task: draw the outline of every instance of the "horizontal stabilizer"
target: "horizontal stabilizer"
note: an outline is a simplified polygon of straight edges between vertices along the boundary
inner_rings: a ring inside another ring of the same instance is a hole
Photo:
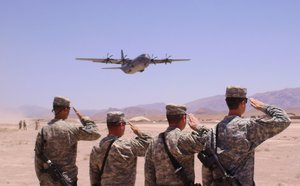
[[[104,69],[121,69],[121,67],[104,67],[106,68],[101,68]]]

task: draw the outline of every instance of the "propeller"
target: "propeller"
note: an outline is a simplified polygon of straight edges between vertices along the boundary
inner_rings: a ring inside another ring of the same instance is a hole
[[[169,57],[166,53],[165,64],[170,63],[171,63],[171,62],[170,58],[173,56],[169,55]]]
[[[114,55],[110,55],[108,52],[107,54],[107,58],[106,56],[105,62],[106,64],[110,62],[111,62],[112,58],[110,58]]]
[[[153,64],[156,64],[155,59],[157,59],[157,56],[153,57],[155,56],[152,54],[150,60]]]
[[[122,64],[125,64],[126,63],[126,59],[127,55],[125,53],[125,56],[122,49],[121,51],[121,60]]]

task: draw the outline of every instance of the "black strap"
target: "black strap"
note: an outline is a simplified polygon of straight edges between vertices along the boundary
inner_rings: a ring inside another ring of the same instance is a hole
[[[113,139],[109,145],[105,154],[102,164],[99,175],[100,181],[102,176],[104,170],[104,166],[105,166],[108,155],[112,145],[114,143],[115,139]],[[100,183],[101,185],[101,180]]]
[[[217,167],[219,168],[223,175],[223,179],[224,179],[230,182],[232,185],[241,186],[241,185],[238,179],[233,176],[229,173],[228,172],[223,166],[219,160],[218,156],[217,155],[217,148],[218,134],[219,124],[221,123],[218,123],[216,127],[216,133],[215,137],[212,129],[211,132],[211,144],[212,154],[216,161]],[[229,121],[231,121],[236,117],[234,117]]]
[[[225,177],[229,176],[229,175],[226,170],[222,165],[219,160],[218,156],[217,155],[217,148],[218,132],[218,128],[219,124],[217,124],[216,129],[216,133],[215,137],[213,131],[211,131],[211,149],[213,149],[212,153],[216,161],[218,167],[221,171],[224,177],[225,175]]]
[[[166,143],[165,137],[165,133],[160,133],[159,137],[160,136],[162,138],[165,149],[173,166],[175,170],[175,174],[179,175],[179,176],[183,182],[184,182],[185,186],[189,186],[194,184],[194,181],[189,181],[189,180],[185,172],[184,171],[182,166],[171,153]]]

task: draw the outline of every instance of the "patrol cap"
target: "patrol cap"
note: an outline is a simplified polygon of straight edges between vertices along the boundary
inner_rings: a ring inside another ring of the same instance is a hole
[[[66,97],[59,96],[55,96],[57,97],[54,97],[53,106],[68,107],[70,107],[70,99]]]
[[[182,115],[186,114],[186,106],[182,105],[181,105],[170,104],[166,105],[166,114],[169,115]]]
[[[226,89],[226,98],[230,97],[233,98],[246,98],[247,90],[248,89],[237,86],[228,86]]]
[[[121,122],[125,122],[126,124],[126,121],[124,113],[119,111],[116,111],[112,112],[108,112],[107,115],[107,120],[106,118],[107,123],[112,123],[117,124]]]

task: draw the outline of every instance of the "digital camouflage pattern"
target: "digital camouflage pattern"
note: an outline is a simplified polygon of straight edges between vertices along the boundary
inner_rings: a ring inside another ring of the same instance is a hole
[[[85,119],[81,120],[85,126],[77,126],[74,124],[70,124],[63,120],[53,119],[48,124],[48,125],[43,127],[37,136],[35,147],[35,166],[36,174],[42,186],[60,186],[61,183],[52,179],[50,174],[47,172],[47,168],[41,157],[42,147],[42,140],[41,131],[43,131],[44,143],[44,155],[59,167],[62,171],[66,179],[72,182],[76,182],[77,180],[78,169],[76,165],[77,145],[78,141],[83,140],[97,140],[100,136],[97,126],[93,121]]]
[[[90,177],[91,185],[99,186],[100,179],[99,175],[103,161],[104,157],[108,147],[112,140],[115,140],[111,147],[106,161],[101,179],[101,185],[122,185],[131,186],[135,185],[136,176],[137,156],[144,156],[147,148],[152,138],[149,136],[139,131],[138,137],[128,140],[122,139],[117,137],[113,135],[109,135],[100,141],[99,145],[94,146],[90,155]]]
[[[53,105],[54,106],[69,107],[70,105],[70,99],[66,97],[58,96],[56,96],[55,98],[54,96]]]
[[[186,106],[182,105],[168,104],[170,105],[166,105],[166,114],[169,115],[182,115],[186,114]]]
[[[117,111],[111,111],[113,112],[108,112],[107,115],[107,120],[106,118],[107,123],[112,124],[110,123],[115,123],[115,125],[118,125],[120,121],[121,122],[126,122],[125,116],[123,112]]]
[[[227,88],[226,86],[226,91],[225,96],[228,98],[246,98],[247,90],[248,89],[237,86],[228,86]]]
[[[194,167],[194,154],[202,150],[204,145],[207,140],[207,135],[208,129],[201,127],[197,128],[196,133],[195,131],[187,133],[182,131],[178,128],[168,127],[165,134],[166,142],[171,153],[182,166],[189,180],[195,180]],[[156,137],[150,144],[147,151],[145,159],[145,185],[148,186],[168,185],[169,186],[180,186],[184,185],[182,181],[176,174],[173,166],[166,151],[165,150],[162,138]]]
[[[268,118],[255,119],[251,118],[242,118],[238,116],[227,116],[218,124],[217,153],[220,161],[223,166],[230,174],[235,176],[243,186],[252,186],[254,182],[254,160],[255,148],[266,140],[276,135],[288,127],[291,121],[285,111],[274,106],[264,105],[263,111],[270,117]],[[217,167],[216,167],[211,170],[203,166],[202,173],[203,186],[214,186],[219,185],[218,181],[222,176],[222,174]],[[210,145],[210,136],[209,138],[207,145]]]

